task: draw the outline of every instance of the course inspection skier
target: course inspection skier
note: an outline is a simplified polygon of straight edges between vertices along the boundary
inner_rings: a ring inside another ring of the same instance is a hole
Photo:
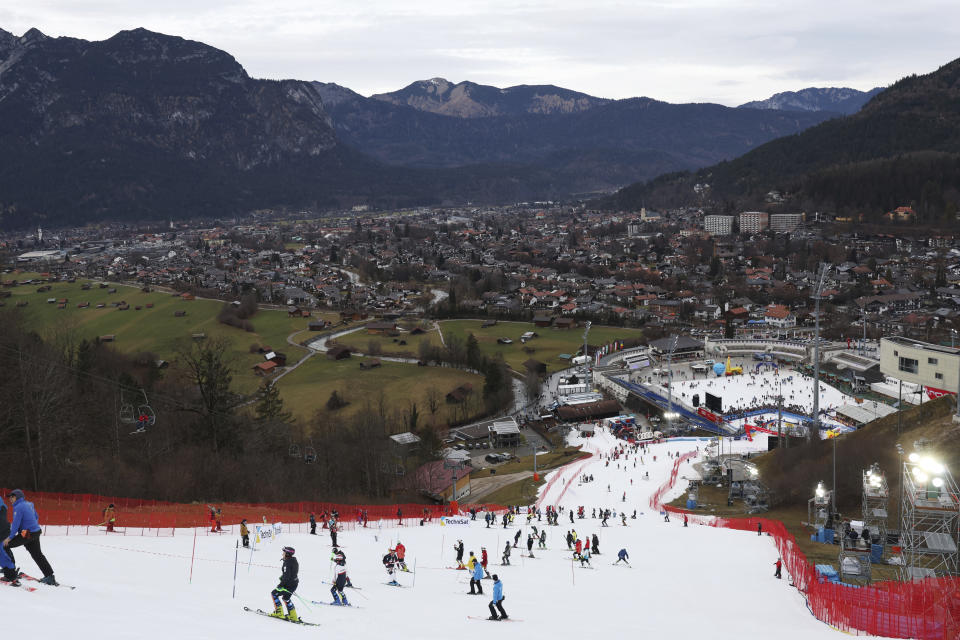
[[[14,489],[7,496],[13,503],[13,515],[10,530],[2,545],[5,549],[11,549],[18,546],[25,546],[28,552],[43,574],[42,583],[57,586],[53,569],[41,550],[40,538],[42,531],[34,505],[25,499],[23,491],[19,489]]]

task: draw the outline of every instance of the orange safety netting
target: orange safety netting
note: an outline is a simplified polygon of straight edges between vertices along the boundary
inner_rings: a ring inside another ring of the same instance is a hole
[[[795,538],[780,521],[757,517],[729,518],[696,515],[686,510],[661,504],[662,496],[675,485],[681,463],[697,456],[699,452],[689,452],[675,460],[669,479],[650,499],[651,508],[686,515],[690,523],[747,531],[757,531],[759,526],[774,539],[784,565],[795,586],[806,596],[808,608],[816,618],[842,631],[898,638],[916,638],[922,640],[955,640],[960,637],[960,577],[931,578],[908,582],[884,581],[862,587],[828,582],[820,576],[797,545]]]
[[[269,503],[194,503],[190,504],[83,494],[30,492],[25,496],[37,509],[42,525],[96,526],[105,524],[104,509],[113,504],[116,510],[116,527],[159,529],[212,526],[210,506],[220,509],[223,526],[238,524],[244,518],[252,523],[261,521],[291,523],[306,522],[310,514],[314,514],[319,526],[323,527],[322,516],[336,510],[342,523],[355,524],[367,521],[392,520],[417,521],[451,515],[448,505],[401,504],[381,505],[353,505],[323,502]],[[458,507],[466,511],[472,508],[499,511],[505,508],[498,505],[462,505]],[[4,496],[9,490],[3,489]]]

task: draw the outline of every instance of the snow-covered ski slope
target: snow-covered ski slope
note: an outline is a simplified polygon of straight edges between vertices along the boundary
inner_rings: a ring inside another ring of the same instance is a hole
[[[773,577],[777,553],[771,538],[749,533],[683,524],[677,517],[667,524],[647,507],[650,494],[667,478],[672,462],[666,451],[685,453],[704,442],[673,442],[655,445],[634,470],[633,460],[606,465],[599,455],[584,465],[583,472],[594,475],[594,482],[581,485],[574,479],[561,500],[568,509],[584,504],[588,517],[571,525],[565,511],[558,527],[547,527],[549,551],[534,550],[535,560],[521,557],[529,530],[522,515],[511,528],[487,528],[480,518],[468,526],[387,527],[341,532],[339,539],[347,555],[349,575],[360,591],[347,589],[348,597],[363,608],[352,609],[296,603],[302,619],[322,624],[319,629],[288,624],[243,611],[242,607],[272,609],[269,592],[278,583],[281,545],[294,545],[300,564],[300,595],[305,601],[330,599],[330,543],[328,535],[286,534],[252,554],[240,552],[235,598],[231,598],[236,537],[197,535],[192,584],[188,582],[194,537],[188,529],[172,537],[46,535],[42,544],[60,579],[78,588],[73,591],[42,586],[33,593],[5,587],[0,593],[4,609],[4,630],[9,637],[132,638],[173,638],[306,637],[318,633],[353,639],[490,638],[538,638],[629,637],[734,639],[767,637],[810,640],[841,637],[841,633],[814,619],[786,574],[781,581]],[[468,596],[467,572],[447,568],[455,565],[454,544],[459,537],[479,557],[482,545],[488,549],[492,571],[503,579],[506,612],[523,622],[508,624],[467,618],[486,615],[493,582],[483,580],[484,596]],[[563,538],[571,527],[581,536],[599,534],[602,555],[592,558],[592,571],[573,566]],[[404,588],[388,587],[380,558],[399,537],[407,548],[407,561],[416,574],[399,574]],[[589,517],[591,508],[602,506],[639,514],[624,527],[617,516],[606,529]],[[615,446],[614,438],[602,431],[582,442],[590,450],[606,453]],[[557,499],[574,472],[569,469],[552,472],[563,477],[551,485],[543,505]],[[512,566],[500,566],[502,548],[520,527],[522,544],[512,551]],[[622,546],[629,551],[632,568],[611,565]],[[35,569],[26,551],[17,549],[17,561],[28,574]],[[680,479],[671,496],[681,493],[686,483]],[[684,465],[680,475],[693,475],[692,466]]]

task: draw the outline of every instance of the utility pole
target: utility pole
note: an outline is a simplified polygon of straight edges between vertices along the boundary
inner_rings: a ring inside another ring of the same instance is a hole
[[[826,263],[821,263],[815,295],[815,334],[814,357],[814,382],[813,405],[813,418],[812,429],[808,430],[808,442],[812,442],[815,433],[819,438],[819,427],[820,423],[819,414],[819,396],[820,392],[819,388],[820,342],[820,302],[826,274],[829,267]]]
[[[902,389],[903,381],[901,378],[899,381],[898,403],[897,428],[897,434],[899,438],[901,432],[902,410]],[[921,396],[921,404],[922,402],[922,394]]]
[[[589,320],[584,323],[583,341],[584,340],[583,354],[585,358],[584,369],[584,379],[586,383],[588,392],[592,387],[592,382],[590,374],[590,356],[588,352],[588,335],[591,327],[591,323]]]
[[[866,349],[867,334],[866,311],[866,305],[862,309],[863,338],[860,351],[861,356],[865,355]]]

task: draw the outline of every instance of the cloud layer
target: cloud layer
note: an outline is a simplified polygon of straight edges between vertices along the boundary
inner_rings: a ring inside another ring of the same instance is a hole
[[[101,40],[120,30],[141,27],[204,42],[230,52],[255,77],[334,81],[366,95],[397,89],[416,80],[439,76],[502,86],[518,84],[555,84],[604,97],[619,98],[644,95],[673,102],[716,102],[732,105],[807,86],[850,86],[861,89],[884,86],[907,74],[928,72],[960,55],[960,4],[954,0],[915,0],[911,3],[856,0],[592,0],[588,2],[564,0],[408,0],[287,0],[279,4],[250,0],[153,0],[33,0],[0,7],[0,27],[19,35],[33,26],[50,35]]]

